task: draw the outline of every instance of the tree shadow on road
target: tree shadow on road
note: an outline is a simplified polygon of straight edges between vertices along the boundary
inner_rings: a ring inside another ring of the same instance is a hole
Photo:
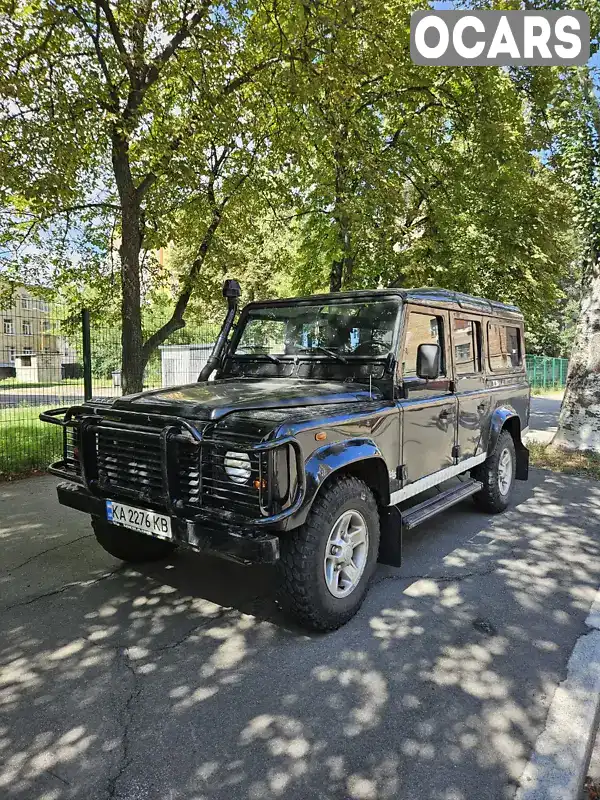
[[[103,570],[87,570],[49,594],[27,595],[0,613],[0,703],[0,794],[10,800],[90,798],[252,800],[259,798],[323,798],[343,800],[511,798],[575,640],[586,631],[583,622],[600,578],[600,487],[580,479],[538,473],[516,508],[497,518],[478,515],[465,504],[406,539],[406,558],[402,569],[380,568],[361,612],[345,628],[328,635],[310,635],[285,621],[273,600],[273,570],[254,570],[199,556],[177,556],[165,563],[134,571],[106,558]],[[35,559],[36,569],[44,569],[43,557]],[[77,546],[96,547],[88,538]]]

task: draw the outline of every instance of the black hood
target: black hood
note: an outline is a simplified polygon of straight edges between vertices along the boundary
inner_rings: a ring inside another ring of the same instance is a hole
[[[113,408],[141,412],[165,414],[193,419],[216,420],[232,412],[253,409],[305,407],[305,406],[355,402],[382,398],[381,392],[373,385],[372,392],[363,384],[293,379],[236,379],[190,384],[164,389],[152,390],[139,394],[125,396],[114,401]]]

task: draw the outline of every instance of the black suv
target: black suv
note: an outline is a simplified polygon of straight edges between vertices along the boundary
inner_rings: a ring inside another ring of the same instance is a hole
[[[349,620],[361,604],[377,561],[400,564],[402,533],[470,495],[485,511],[498,512],[507,508],[515,479],[528,478],[528,452],[521,440],[528,424],[530,392],[524,365],[523,318],[516,307],[437,289],[359,291],[247,304],[235,325],[239,285],[227,280],[224,290],[230,308],[211,356],[196,383],[48,411],[40,418],[64,427],[64,455],[49,470],[69,480],[57,487],[59,502],[90,514],[98,542],[114,556],[132,562],[162,558],[179,544],[241,562],[278,564],[283,605],[304,625],[319,630],[334,629]]]

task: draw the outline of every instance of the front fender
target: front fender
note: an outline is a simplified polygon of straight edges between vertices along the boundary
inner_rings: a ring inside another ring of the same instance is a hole
[[[356,438],[349,440],[325,445],[314,451],[309,457],[305,463],[306,489],[305,500],[294,520],[294,525],[300,524],[304,522],[321,486],[335,472],[350,465],[370,459],[378,459],[386,475],[386,484],[382,489],[389,494],[389,482],[387,468],[385,461],[380,450],[372,440],[367,438]]]

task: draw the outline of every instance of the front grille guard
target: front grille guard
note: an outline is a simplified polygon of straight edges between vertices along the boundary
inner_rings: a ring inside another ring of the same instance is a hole
[[[227,519],[241,525],[260,526],[279,522],[293,515],[301,506],[305,496],[306,482],[302,449],[298,441],[290,436],[272,441],[253,443],[242,443],[234,439],[206,437],[191,424],[180,418],[165,415],[118,410],[109,412],[130,421],[111,420],[100,416],[104,408],[97,412],[89,407],[75,406],[53,409],[40,414],[40,420],[66,428],[80,429],[81,457],[81,471],[80,475],[69,468],[66,458],[52,463],[48,469],[50,473],[85,486],[93,494],[99,494],[99,488],[95,479],[91,478],[90,447],[85,447],[86,439],[100,429],[107,432],[125,430],[141,436],[158,437],[161,445],[161,462],[164,491],[163,502],[172,515],[182,517],[186,516],[177,497],[173,497],[173,486],[176,482],[176,454],[171,446],[171,442],[184,442],[188,445],[232,446],[247,452],[264,453],[289,445],[294,452],[297,482],[293,499],[288,507],[276,513],[263,516],[251,517],[235,512],[227,511]],[[201,513],[222,518],[223,510],[200,504],[198,509]],[[147,422],[161,428],[159,432],[147,430]],[[129,494],[135,499],[144,500],[140,494],[132,490]]]

